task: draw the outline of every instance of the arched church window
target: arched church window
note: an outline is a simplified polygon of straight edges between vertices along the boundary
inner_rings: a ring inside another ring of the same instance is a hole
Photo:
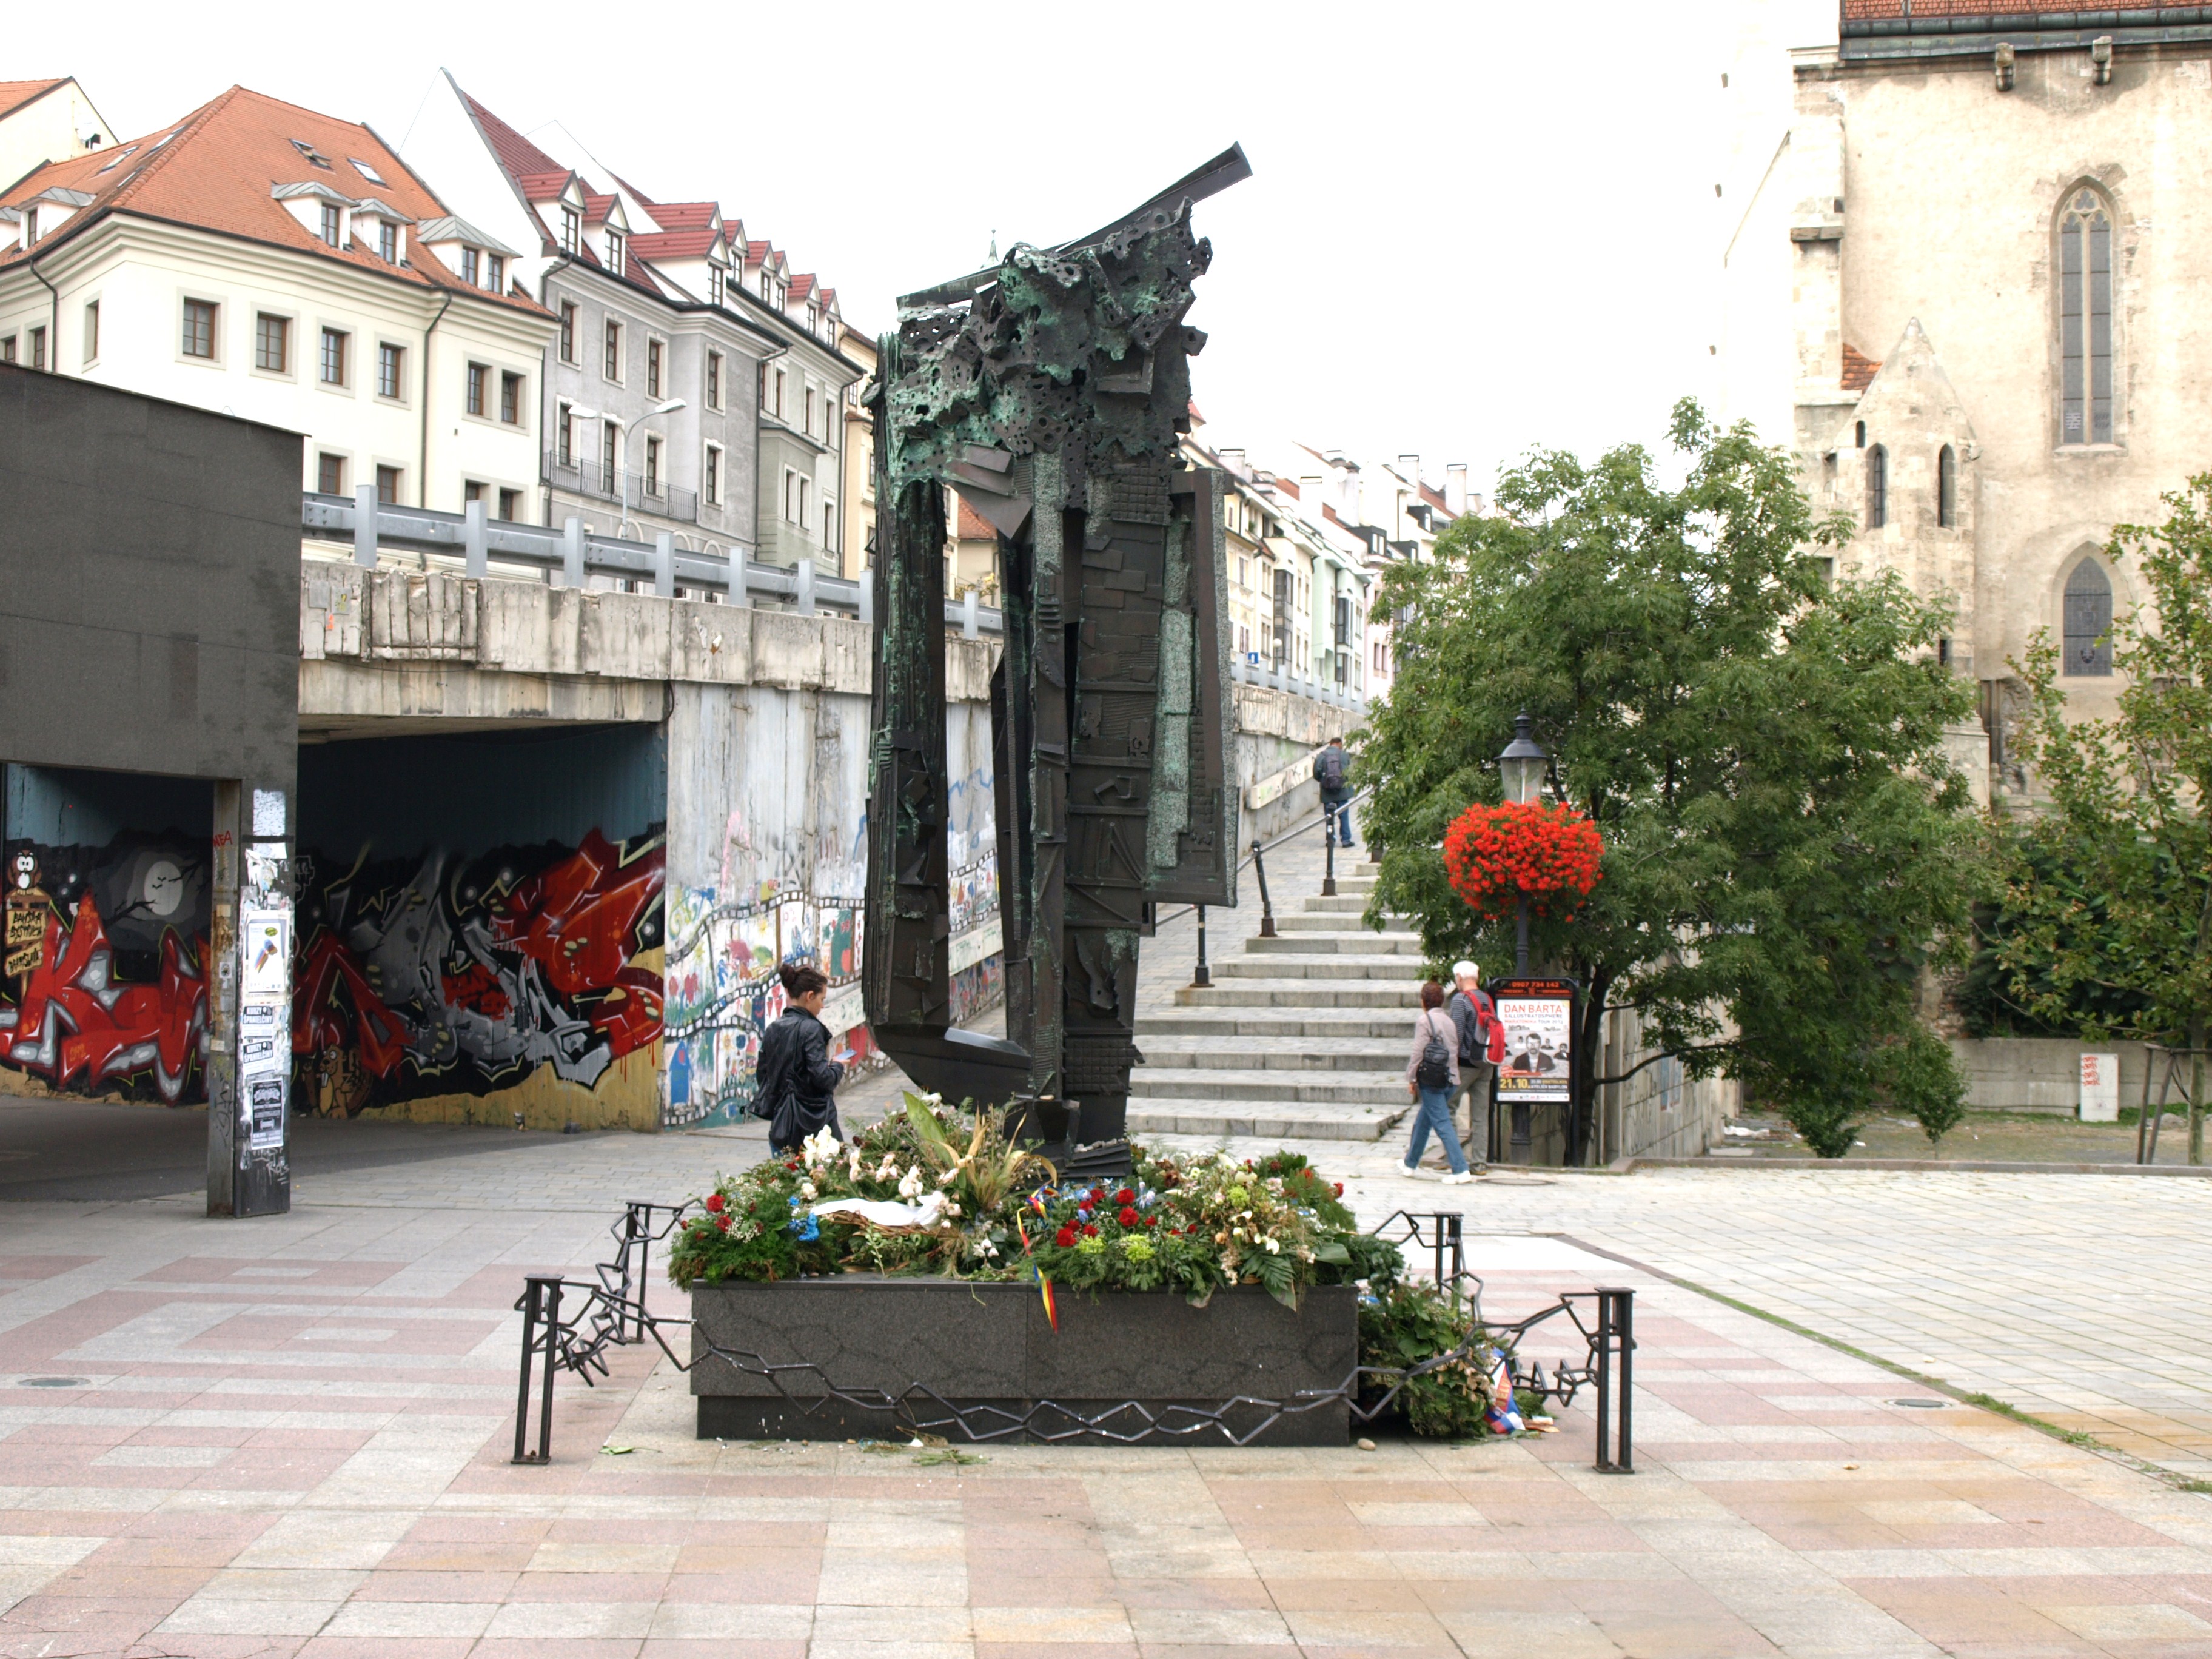
[[[1956,499],[1957,489],[1957,465],[1955,452],[1952,446],[1944,445],[1939,452],[1937,471],[1937,523],[1940,527],[1955,527],[1957,521]]]
[[[1887,525],[1887,473],[1886,447],[1877,444],[1867,451],[1866,486],[1867,493],[1865,522],[1867,528],[1875,530]]]
[[[2113,672],[2110,637],[2112,615],[2112,594],[2109,577],[2094,558],[2083,557],[2069,577],[2063,595],[2063,675],[2075,677],[2108,677]]]
[[[2097,192],[2085,188],[2074,193],[2059,225],[2059,271],[2062,445],[2106,444],[2112,441],[2112,214]]]

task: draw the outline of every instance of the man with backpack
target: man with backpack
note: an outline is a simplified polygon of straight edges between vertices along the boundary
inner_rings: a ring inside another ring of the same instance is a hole
[[[1504,1033],[1496,1017],[1494,1002],[1480,987],[1479,969],[1474,962],[1462,960],[1453,964],[1456,988],[1447,1007],[1458,1032],[1459,1082],[1454,1112],[1465,1111],[1467,1127],[1462,1138],[1467,1162],[1479,1169],[1488,1163],[1489,1101],[1492,1077],[1497,1062],[1504,1058]]]
[[[1347,783],[1348,757],[1340,736],[1332,736],[1327,746],[1316,757],[1312,774],[1318,783],[1324,812],[1324,841],[1334,837],[1338,845],[1349,849],[1356,845],[1347,805],[1351,792]]]

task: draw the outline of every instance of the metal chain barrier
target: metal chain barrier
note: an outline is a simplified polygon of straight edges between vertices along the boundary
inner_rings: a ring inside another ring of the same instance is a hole
[[[842,1389],[812,1361],[770,1363],[757,1354],[708,1341],[705,1353],[680,1354],[665,1333],[695,1322],[650,1313],[643,1288],[651,1246],[667,1236],[692,1206],[633,1200],[610,1230],[618,1243],[615,1260],[597,1267],[597,1282],[530,1274],[514,1309],[524,1315],[513,1462],[535,1465],[550,1462],[555,1372],[566,1369],[591,1386],[609,1373],[606,1350],[651,1340],[680,1371],[711,1358],[773,1384],[780,1397],[806,1417],[834,1401],[854,1409],[889,1414],[904,1432],[980,1444],[1020,1436],[1046,1444],[1089,1438],[1127,1444],[1158,1437],[1218,1434],[1228,1444],[1249,1445],[1285,1418],[1341,1404],[1358,1425],[1370,1425],[1393,1407],[1408,1382],[1441,1370],[1474,1365],[1486,1346],[1504,1359],[1511,1387],[1568,1407],[1584,1387],[1596,1395],[1596,1470],[1632,1474],[1633,1290],[1612,1286],[1560,1294],[1554,1304],[1518,1321],[1489,1327],[1480,1313],[1481,1280],[1465,1267],[1463,1218],[1457,1212],[1395,1212],[1376,1231],[1402,1223],[1407,1231],[1393,1241],[1431,1251],[1437,1285],[1468,1304],[1474,1326],[1465,1343],[1409,1367],[1358,1366],[1337,1389],[1298,1391],[1283,1399],[1242,1395],[1209,1406],[1175,1404],[1157,1409],[1132,1400],[1090,1412],[1049,1400],[1032,1401],[1020,1413],[988,1405],[957,1405],[919,1382],[896,1395],[879,1389]],[[1518,1348],[1530,1331],[1564,1313],[1585,1345],[1581,1364],[1522,1362]],[[532,1382],[539,1391],[537,1449],[527,1449]]]

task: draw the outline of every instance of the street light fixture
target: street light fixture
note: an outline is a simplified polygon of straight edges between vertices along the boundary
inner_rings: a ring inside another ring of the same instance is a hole
[[[1531,719],[1524,711],[1516,717],[1514,738],[1498,758],[1504,799],[1515,805],[1535,805],[1550,761],[1547,751],[1533,739]]]

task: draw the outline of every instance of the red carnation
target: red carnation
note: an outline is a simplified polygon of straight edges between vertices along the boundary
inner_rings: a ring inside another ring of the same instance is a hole
[[[1158,1222],[1158,1218],[1156,1215],[1145,1218],[1145,1225],[1148,1228],[1157,1228]]]
[[[717,1192],[709,1195],[705,1202],[705,1206],[710,1212],[720,1213],[725,1209],[725,1201],[721,1194]]]
[[[1088,1206],[1095,1209],[1103,1205],[1105,1198],[1103,1188],[1093,1188],[1088,1194]]]
[[[1136,1226],[1139,1220],[1139,1212],[1133,1207],[1125,1206],[1119,1212],[1117,1218],[1121,1225],[1127,1229]]]
[[[1086,1237],[1094,1237],[1097,1236],[1098,1231],[1097,1227],[1092,1224],[1085,1224],[1081,1230],[1083,1236]]]
[[[726,1232],[729,1230],[732,1224],[732,1217],[725,1212],[718,1217],[717,1224],[720,1230]]]
[[[1340,1198],[1344,1192],[1344,1184],[1340,1182],[1334,1182],[1334,1194]]]
[[[1054,1241],[1056,1245],[1061,1248],[1072,1248],[1075,1243],[1077,1236],[1073,1227],[1061,1227],[1056,1234]]]
[[[1117,1192],[1115,1196],[1115,1202],[1118,1205],[1126,1206],[1134,1204],[1137,1196],[1133,1190],[1124,1188]]]

